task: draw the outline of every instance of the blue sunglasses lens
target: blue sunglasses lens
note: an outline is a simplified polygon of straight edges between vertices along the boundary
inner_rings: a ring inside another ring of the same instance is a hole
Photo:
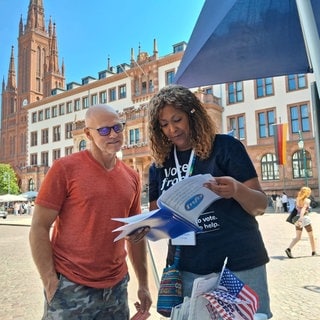
[[[117,133],[118,133],[122,132],[124,128],[124,124],[120,123],[118,124],[117,124],[111,127],[102,127],[97,129],[98,133],[102,136],[106,136],[110,134],[111,133],[111,129],[112,129]]]
[[[117,133],[119,133],[123,131],[124,125],[122,123],[118,123],[120,124],[117,124],[113,126],[113,130]]]
[[[103,136],[109,135],[111,131],[111,127],[101,127],[103,128],[98,128],[97,130],[100,135]]]

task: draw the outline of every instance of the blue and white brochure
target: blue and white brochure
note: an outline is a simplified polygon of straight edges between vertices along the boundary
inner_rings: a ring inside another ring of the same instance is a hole
[[[200,174],[188,178],[178,182],[160,196],[157,202],[159,209],[126,218],[113,218],[113,220],[125,223],[126,224],[113,230],[113,232],[121,232],[114,241],[120,240],[132,233],[136,230],[145,227],[151,227],[146,237],[153,241],[165,238],[169,238],[173,239],[192,231],[196,233],[202,231],[197,222],[198,218],[212,202],[222,198],[203,185],[210,180],[215,180],[211,174]]]

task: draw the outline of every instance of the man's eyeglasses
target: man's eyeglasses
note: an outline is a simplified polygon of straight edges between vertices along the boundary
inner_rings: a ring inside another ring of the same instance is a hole
[[[107,126],[99,128],[93,128],[87,127],[88,129],[97,130],[100,136],[107,136],[111,133],[111,129],[113,129],[115,133],[119,133],[123,131],[125,123],[118,123],[113,126],[109,127]]]

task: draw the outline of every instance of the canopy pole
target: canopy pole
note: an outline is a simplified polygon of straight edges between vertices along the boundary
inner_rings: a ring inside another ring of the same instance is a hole
[[[320,61],[319,57],[320,49],[320,41],[312,7],[310,0],[296,0],[296,3],[303,34],[304,39],[307,52],[309,54],[313,70],[315,76],[316,82],[319,97],[320,99]]]
[[[312,102],[313,107],[314,105],[313,112],[314,125],[315,139],[315,149],[317,157],[317,162],[318,182],[318,196],[320,199],[320,130],[319,132],[320,126],[320,102],[319,93],[315,82],[311,82]]]

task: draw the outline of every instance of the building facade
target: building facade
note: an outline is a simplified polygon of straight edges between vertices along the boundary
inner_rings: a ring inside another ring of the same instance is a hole
[[[64,88],[65,84],[64,73],[64,66],[59,68],[56,33],[56,28],[50,19],[47,27],[45,26],[44,9],[41,1],[30,0],[26,22],[24,26],[22,16],[19,23],[18,48],[18,70],[17,75],[15,69],[14,48],[12,47],[7,80],[7,84],[3,80],[2,89],[2,98],[1,149],[0,161],[11,164],[15,169],[26,165],[27,141],[27,113],[26,106],[30,103],[41,100],[46,97],[51,95],[52,88]]]
[[[164,86],[172,83],[186,46],[185,42],[175,44],[171,53],[162,57],[158,57],[157,40],[153,44],[153,51],[150,55],[139,48],[136,56],[131,48],[131,62],[112,67],[109,60],[105,70],[99,71],[97,77],[87,76],[81,79],[80,83],[65,83],[64,74],[64,64],[59,68],[56,30],[56,26],[49,21],[47,29],[44,24],[44,9],[41,1],[30,0],[27,21],[25,27],[20,20],[18,43],[18,78],[16,83],[14,47],[11,52],[7,82],[2,84],[2,100],[1,147],[0,162],[11,164],[19,178],[21,191],[38,190],[45,175],[55,159],[88,148],[88,143],[83,132],[85,111],[92,105],[99,103],[107,103],[116,109],[126,123],[124,133],[125,141],[119,156],[130,166],[139,172],[142,183],[143,190],[147,190],[149,165],[152,161],[150,154],[148,134],[148,103],[152,96]],[[252,80],[192,89],[203,103],[215,121],[220,132],[234,134],[246,147],[256,168],[262,185],[267,193],[280,193],[284,190],[291,196],[295,196],[296,192],[302,185],[307,184],[318,194],[318,161],[316,148],[310,84],[313,80],[313,75],[293,75],[281,77]],[[286,165],[278,165],[274,144],[274,127],[280,123],[288,123]],[[298,142],[303,139],[304,147],[299,150]]]
[[[314,76],[310,74],[293,75],[237,82],[224,84],[222,105],[224,106],[223,119],[223,125],[228,131],[233,130],[235,134],[245,145],[254,163],[264,190],[270,194],[285,192],[293,198],[301,186],[308,185],[312,189],[315,196],[319,197],[319,179],[318,175],[319,165],[319,148],[315,145],[316,127],[316,115],[315,110],[316,106],[313,101],[311,86],[314,81]],[[284,138],[286,140],[285,163],[279,166],[275,146],[274,137],[277,124],[286,124],[286,130]]]

